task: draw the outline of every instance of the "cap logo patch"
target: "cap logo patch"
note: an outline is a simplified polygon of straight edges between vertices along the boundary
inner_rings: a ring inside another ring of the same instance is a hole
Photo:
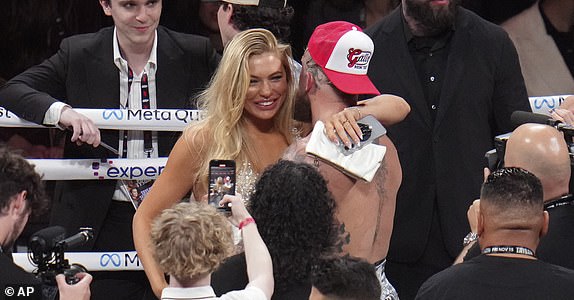
[[[347,56],[348,63],[348,67],[356,69],[365,70],[368,68],[369,61],[371,57],[372,53],[369,51],[364,51],[360,49],[349,48]]]

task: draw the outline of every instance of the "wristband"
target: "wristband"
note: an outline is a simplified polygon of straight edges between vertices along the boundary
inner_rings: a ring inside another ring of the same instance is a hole
[[[244,229],[242,228],[252,223],[255,224],[255,220],[251,217],[247,218],[240,222],[238,226],[239,230],[240,230]]]

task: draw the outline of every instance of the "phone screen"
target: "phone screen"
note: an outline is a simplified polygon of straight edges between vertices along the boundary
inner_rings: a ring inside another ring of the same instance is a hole
[[[219,202],[223,199],[224,195],[229,194],[234,195],[235,193],[236,178],[235,161],[231,160],[211,160],[209,167],[209,204],[219,209],[230,210],[230,207],[220,207]]]

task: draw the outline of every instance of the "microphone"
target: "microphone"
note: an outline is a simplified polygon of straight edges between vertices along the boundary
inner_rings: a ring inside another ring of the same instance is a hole
[[[32,235],[29,241],[29,247],[32,253],[40,255],[47,252],[51,251],[58,242],[65,238],[66,230],[61,226],[51,226],[53,227],[48,227],[37,232]]]
[[[93,228],[89,228],[85,227],[87,228],[80,228],[81,231],[76,234],[65,239],[61,240],[57,243],[57,245],[63,247],[64,249],[73,248],[79,246],[83,244],[92,238],[93,238]]]
[[[562,122],[558,120],[553,119],[546,115],[528,112],[522,111],[514,111],[511,115],[511,121],[515,126],[519,126],[526,123],[532,123],[548,125],[555,127]]]

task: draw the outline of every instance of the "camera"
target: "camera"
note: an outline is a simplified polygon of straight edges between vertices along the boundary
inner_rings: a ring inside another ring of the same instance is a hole
[[[494,144],[495,148],[486,152],[485,156],[487,160],[488,164],[488,168],[492,171],[496,170],[504,166],[504,160],[506,143],[511,134],[510,132],[505,134],[499,135],[494,138]]]
[[[485,157],[488,163],[488,168],[492,171],[496,170],[500,168],[504,167],[504,159],[506,147],[506,143],[508,139],[512,133],[508,133],[499,135],[494,138],[494,144],[495,148],[486,152]],[[574,169],[574,127],[562,123],[558,123],[552,127],[562,132],[564,136],[567,145],[570,158],[570,164]]]
[[[87,272],[86,268],[78,264],[70,264],[64,256],[66,250],[83,244],[94,237],[92,228],[81,228],[80,232],[68,238],[65,238],[65,229],[60,226],[53,226],[41,230],[33,234],[28,243],[28,257],[32,264],[37,267],[34,273],[45,285],[56,286],[55,276],[59,274],[64,274],[68,284],[76,284],[79,280],[75,275],[81,272]]]

